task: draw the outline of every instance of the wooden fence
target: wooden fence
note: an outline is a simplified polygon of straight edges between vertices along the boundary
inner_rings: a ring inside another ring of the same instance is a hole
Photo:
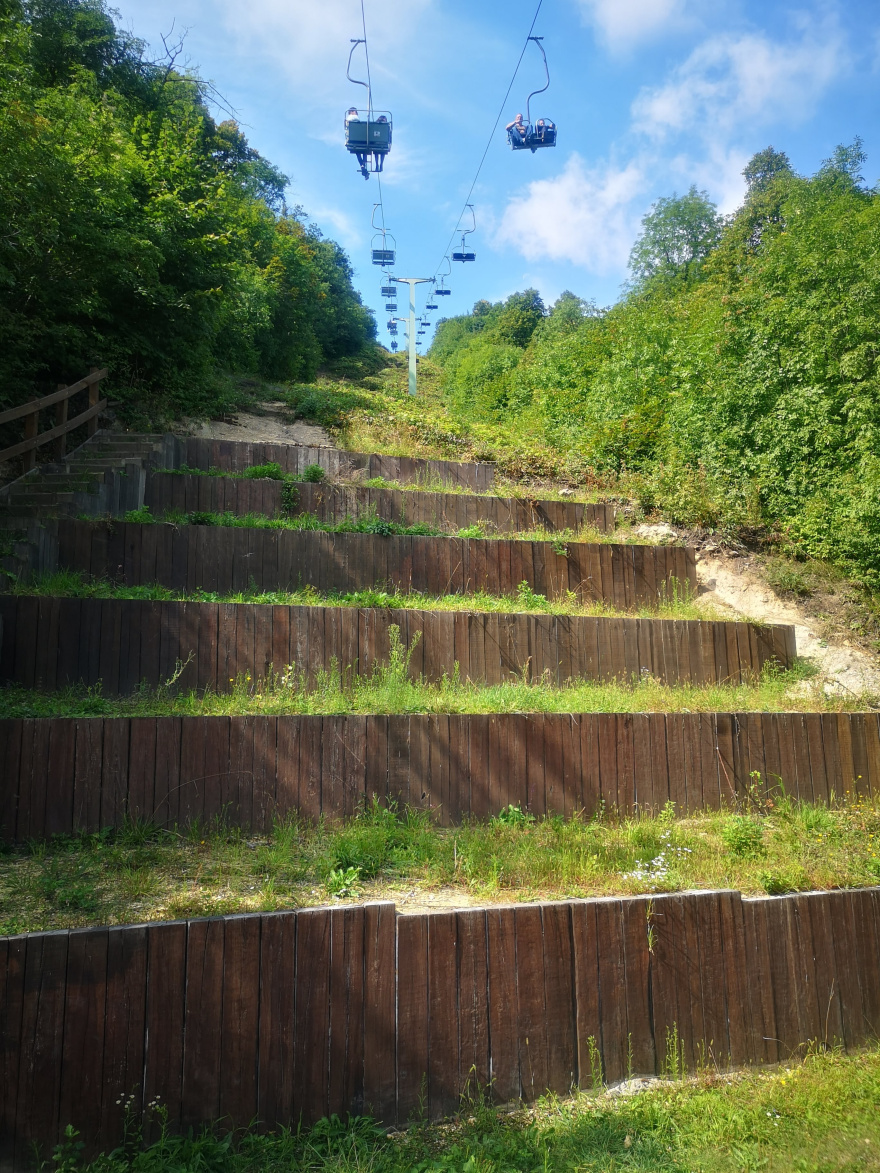
[[[24,440],[0,451],[0,461],[5,461],[21,455],[25,456],[24,467],[26,472],[34,468],[37,448],[58,440],[57,455],[62,456],[66,450],[66,435],[86,423],[89,437],[93,435],[97,427],[97,417],[107,406],[107,399],[99,399],[99,384],[108,374],[107,369],[92,368],[89,375],[75,383],[68,386],[59,385],[58,389],[49,395],[0,413],[0,426],[24,418]],[[88,407],[72,419],[67,419],[70,398],[83,391],[88,391]],[[56,424],[51,428],[39,434],[39,413],[52,406],[56,406]]]
[[[58,566],[130,584],[158,583],[177,590],[237,591],[294,589],[309,584],[322,591],[349,592],[380,585],[437,595],[485,590],[492,594],[514,594],[523,581],[535,592],[554,599],[572,592],[582,601],[604,601],[621,609],[655,605],[662,594],[672,594],[674,579],[680,588],[696,592],[695,551],[685,548],[605,544],[529,542],[506,539],[485,540],[276,530],[245,527],[182,526],[62,520],[58,521]]]
[[[672,800],[681,814],[749,800],[747,792],[777,793],[780,781],[786,792],[803,801],[824,802],[843,794],[880,795],[880,717],[876,714],[718,713],[423,715],[6,719],[0,722],[0,833],[13,842],[120,826],[128,815],[169,827],[222,817],[257,834],[270,832],[275,818],[297,812],[309,819],[352,815],[371,799],[431,809],[441,825],[452,825],[469,816],[486,818],[513,803],[540,815],[585,813],[590,817],[602,806],[628,812],[659,809]]]
[[[128,694],[143,682],[154,688],[174,675],[179,661],[188,661],[178,679],[178,687],[227,691],[237,675],[265,676],[271,668],[280,674],[292,663],[313,682],[318,672],[338,665],[368,676],[377,664],[388,663],[391,628],[396,625],[404,645],[411,650],[410,676],[436,682],[458,665],[462,678],[493,684],[521,677],[561,684],[574,677],[606,681],[651,676],[668,683],[725,683],[752,679],[769,660],[788,668],[795,657],[794,628],[780,625],[764,627],[731,622],[563,616],[531,613],[497,613],[200,603],[0,596],[0,680],[47,689],[101,681],[105,695]]]
[[[179,439],[177,445],[177,464],[200,470],[217,469],[236,472],[267,463],[278,463],[284,472],[299,474],[310,465],[319,465],[330,479],[363,479],[380,478],[402,484],[420,484],[431,487],[441,484],[483,492],[491,491],[495,480],[494,466],[489,463],[470,463],[361,453],[330,448],[300,445],[220,440],[189,437]]]
[[[614,530],[614,506],[604,502],[588,504],[563,501],[548,501],[526,497],[499,497],[446,493],[382,489],[314,483],[294,485],[298,500],[292,513],[309,513],[328,523],[371,514],[407,525],[424,524],[452,533],[482,521],[499,532],[516,533],[543,527],[552,531],[592,527],[604,533]],[[155,472],[148,474],[144,502],[157,516],[168,510],[226,512],[241,516],[250,513],[277,516],[284,514],[281,481]]]
[[[597,1053],[606,1080],[664,1072],[674,1031],[687,1069],[787,1061],[810,1041],[853,1048],[880,1032],[880,890],[875,888],[744,900],[731,890],[403,915],[387,904],[44,933],[0,939],[2,1097],[0,1101],[0,1168],[31,1168],[35,1143],[45,1157],[68,1122],[79,1129],[88,1154],[119,1144],[126,1095],[149,1140],[156,1135],[155,1115],[145,1106],[159,1096],[173,1130],[221,1120],[226,1128],[261,1120],[268,1127],[368,1111],[388,1125],[403,1124],[423,1107],[432,1120],[457,1110],[462,1092],[483,1084],[501,1102],[591,1086]]]

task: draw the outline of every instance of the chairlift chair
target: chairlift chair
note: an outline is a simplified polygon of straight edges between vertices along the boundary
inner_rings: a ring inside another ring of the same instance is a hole
[[[380,203],[375,203],[371,223],[376,232],[372,240],[371,254],[372,264],[384,267],[392,266],[395,262],[396,242],[392,234],[386,230],[384,226],[376,225],[375,220],[376,210],[380,207]]]
[[[385,281],[381,286],[380,292],[382,297],[393,299],[396,295],[397,290],[395,285],[390,283],[390,281]]]
[[[525,136],[515,135],[512,129],[506,132],[510,146],[513,151],[530,150],[533,154],[538,149],[556,146],[557,128],[552,120],[541,117],[533,127],[530,116],[530,102],[533,97],[549,88],[550,81],[548,64],[541,37],[530,36],[528,39],[535,42],[542,55],[545,68],[546,82],[544,86],[528,95],[525,124],[527,131]]]
[[[448,271],[440,276],[440,284],[433,289],[433,296],[447,296],[451,295],[452,290],[445,288],[445,281],[448,276],[451,276],[452,270],[449,256],[443,257],[448,267]]]
[[[398,344],[396,341],[392,341],[390,345],[390,348],[392,352],[397,352],[398,348]]]
[[[347,150],[358,157],[362,174],[367,178],[370,172],[381,171],[383,160],[379,159],[390,151],[392,139],[392,119],[390,111],[377,111],[373,109],[370,83],[350,77],[351,64],[354,51],[361,44],[367,45],[364,38],[351,39],[351,47],[346,76],[350,82],[364,87],[367,91],[367,103],[366,118],[361,118],[356,107],[351,107],[345,117],[345,145]],[[358,117],[351,116],[353,110]]]
[[[396,313],[398,308],[396,302],[389,302],[385,304],[385,308],[386,312]]]
[[[469,250],[466,241],[466,236],[475,231],[475,216],[472,203],[465,206],[470,209],[472,218],[472,227],[461,231],[461,245],[459,251],[452,251],[451,258],[453,262],[474,262],[476,258],[475,252]]]

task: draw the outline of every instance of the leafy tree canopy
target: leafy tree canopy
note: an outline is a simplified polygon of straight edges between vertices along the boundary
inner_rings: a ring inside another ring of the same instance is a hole
[[[643,285],[653,281],[691,280],[698,275],[702,263],[718,242],[723,223],[707,193],[692,186],[685,195],[660,198],[642,220],[642,231],[630,252],[629,265],[635,283]]]
[[[449,320],[440,327],[430,356],[442,359],[444,392],[451,406],[478,430],[482,420],[508,433],[511,451],[553,451],[569,466],[614,479],[677,524],[765,532],[793,553],[826,559],[880,591],[880,191],[864,187],[865,156],[859,139],[837,149],[812,178],[795,174],[783,153],[767,147],[744,170],[749,190],[743,207],[721,225],[710,202],[697,191],[654,204],[634,253],[640,282],[606,312],[566,292],[541,320],[525,346],[515,345],[497,329],[503,307],[482,305],[479,312]],[[526,291],[503,305],[529,304],[533,291]]]
[[[302,379],[312,377],[321,361],[354,353],[375,338],[375,323],[353,288],[351,268],[343,251],[283,203],[287,178],[251,145],[235,121],[213,119],[207,86],[193,73],[177,66],[181,46],[171,47],[160,61],[149,61],[143,43],[120,29],[102,0],[0,0],[0,225],[0,408],[79,376],[91,365],[107,365],[130,418],[151,427],[169,414],[223,411],[231,393],[224,372]]]

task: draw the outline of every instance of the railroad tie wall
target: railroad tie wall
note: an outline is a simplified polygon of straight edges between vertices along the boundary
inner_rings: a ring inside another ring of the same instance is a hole
[[[310,681],[335,665],[369,675],[376,665],[388,663],[392,627],[410,652],[410,677],[436,681],[458,667],[462,678],[493,684],[520,678],[562,684],[573,678],[607,681],[651,677],[670,684],[736,683],[754,678],[769,661],[788,668],[795,658],[794,627],[711,621],[569,616],[532,613],[493,613],[333,607],[301,607],[161,601],[0,596],[0,680],[48,690],[76,683],[101,684],[106,695],[130,694],[141,682],[155,688],[177,675],[177,687],[229,691],[238,676],[264,677],[271,669],[280,674],[291,664]]]
[[[350,592],[379,585],[437,595],[485,590],[492,594],[515,594],[521,583],[549,598],[566,597],[570,591],[581,601],[604,601],[622,610],[651,605],[678,589],[697,592],[695,552],[685,548],[579,543],[526,542],[507,539],[486,540],[277,530],[253,527],[226,527],[61,520],[57,523],[58,567],[134,585],[154,582],[179,591],[202,589],[210,591],[285,590],[310,585],[322,591]]]
[[[205,471],[212,469],[236,472],[267,463],[277,463],[287,473],[300,474],[310,465],[319,465],[330,479],[363,479],[380,478],[401,484],[444,485],[480,492],[491,491],[495,479],[494,464],[474,463],[361,453],[325,447],[188,437],[175,439],[174,467],[184,466]]]
[[[422,524],[452,532],[483,522],[500,532],[520,532],[542,527],[551,530],[579,529],[586,525],[607,533],[614,529],[615,506],[604,502],[589,503],[543,500],[526,496],[514,497],[477,496],[455,493],[397,490],[345,485],[304,483],[293,486],[297,499],[289,513],[310,513],[328,524],[370,514],[406,525]],[[285,514],[283,483],[273,480],[150,472],[145,485],[144,502],[157,516],[169,510],[184,511],[230,512],[238,516],[254,513],[275,517]]]
[[[275,819],[296,813],[308,819],[350,817],[372,800],[431,810],[438,823],[449,826],[469,817],[486,818],[514,803],[535,814],[592,815],[601,809],[658,811],[671,800],[680,814],[735,804],[753,790],[777,797],[780,784],[791,797],[809,802],[880,793],[880,714],[717,713],[417,715],[0,719],[2,837],[11,843],[119,826],[131,816],[167,827],[224,818],[255,833],[270,833]]]
[[[500,1102],[591,1086],[597,1053],[606,1081],[664,1072],[672,1038],[690,1071],[706,1060],[721,1067],[787,1061],[811,1040],[853,1048],[880,1032],[880,892],[877,888],[752,899],[727,891],[576,901],[403,916],[387,904],[44,933],[0,939],[3,996],[0,1041],[4,1094],[0,1100],[0,1169],[31,1168],[33,1143],[46,1155],[69,1122],[79,1129],[88,1154],[120,1143],[124,1097],[133,1096],[133,1116],[145,1119],[147,1140],[157,1135],[155,1116],[144,1107],[158,1095],[174,1130],[220,1121],[226,1129],[260,1120],[267,1127],[368,1112],[387,1125],[402,1125],[423,1107],[432,1120],[457,1110],[462,1093],[482,1084]]]

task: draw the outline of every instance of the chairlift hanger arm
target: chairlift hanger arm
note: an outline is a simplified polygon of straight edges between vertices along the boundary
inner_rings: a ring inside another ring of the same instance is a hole
[[[549,69],[546,55],[542,43],[543,37],[530,36],[528,39],[535,42],[542,55],[545,68],[546,81],[544,86],[530,93],[527,99],[527,106],[526,119],[528,124],[531,125],[530,110],[530,104],[531,98],[547,90],[550,84],[550,80]]]
[[[352,38],[351,43],[352,47],[350,52],[347,69],[347,79],[354,84],[362,85],[367,91],[368,105],[368,117],[372,108],[371,93],[370,87],[368,83],[351,77],[350,71],[353,54],[358,45],[362,44],[366,45],[366,38]]]

